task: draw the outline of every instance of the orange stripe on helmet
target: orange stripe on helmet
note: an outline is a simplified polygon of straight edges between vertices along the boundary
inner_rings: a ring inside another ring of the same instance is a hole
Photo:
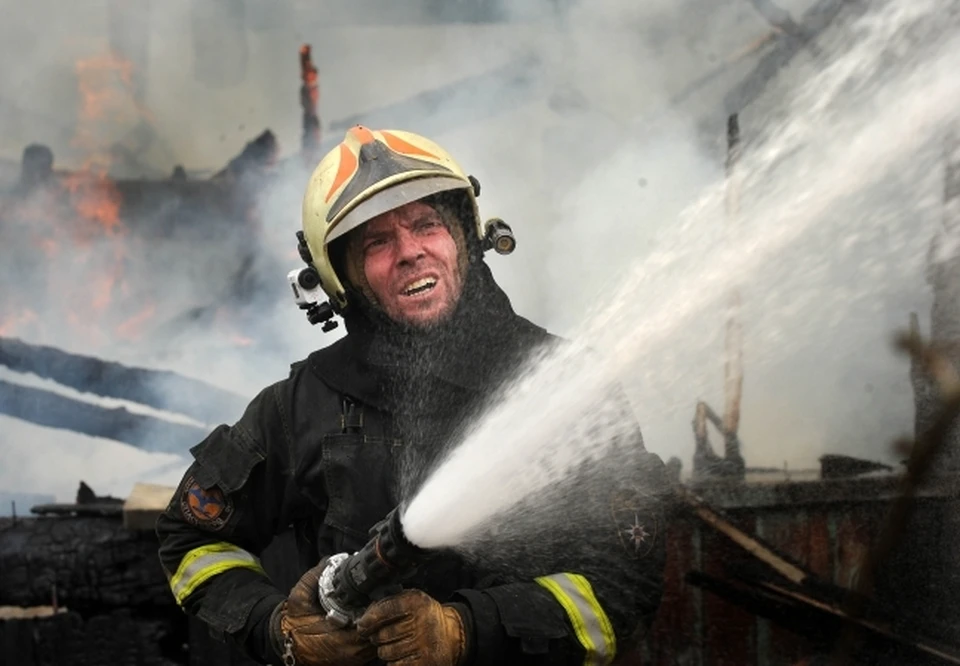
[[[336,175],[325,198],[325,202],[328,203],[341,186],[353,176],[357,169],[358,163],[357,157],[349,147],[344,142],[339,145],[340,151],[340,158],[338,170]]]
[[[437,156],[394,135],[387,131],[381,131],[380,133],[388,147],[397,152],[407,155],[417,155],[429,157],[435,159],[439,159]]]
[[[360,145],[364,145],[372,142],[376,140],[376,138],[370,130],[363,126],[358,125],[348,129],[348,134],[352,135],[357,140]]]

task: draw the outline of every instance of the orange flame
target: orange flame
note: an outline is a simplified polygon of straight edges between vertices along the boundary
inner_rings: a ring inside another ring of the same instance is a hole
[[[130,118],[130,105],[133,98],[133,68],[131,63],[113,54],[106,54],[78,61],[76,65],[77,82],[80,105],[76,130],[72,145],[87,155],[80,171],[67,177],[64,184],[71,194],[72,203],[79,217],[98,223],[108,234],[119,231],[121,198],[119,190],[108,176],[111,160],[109,153],[103,149],[117,126],[121,126]],[[137,115],[144,111],[135,106]]]
[[[71,203],[76,213],[84,220],[95,221],[106,234],[113,234],[121,230],[120,210],[122,198],[116,184],[104,173],[96,174],[82,171],[70,174],[63,179],[63,184],[71,196]]]
[[[100,152],[117,126],[131,120],[131,104],[133,96],[132,64],[111,53],[81,60],[76,63],[76,71],[80,106],[76,131],[72,144],[90,154],[87,166],[91,171],[105,173],[110,165],[109,156]],[[134,104],[134,115],[145,115],[145,111]]]

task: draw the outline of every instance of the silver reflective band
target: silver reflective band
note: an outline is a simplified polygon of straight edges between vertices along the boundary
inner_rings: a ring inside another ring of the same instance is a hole
[[[183,605],[184,600],[200,585],[214,576],[234,568],[248,568],[266,575],[257,558],[250,553],[230,543],[218,542],[193,549],[184,556],[176,572],[170,579],[170,586],[178,605]]]
[[[584,666],[605,666],[611,663],[616,654],[616,639],[610,622],[595,596],[589,582],[586,578],[578,574],[561,573],[535,579],[550,592],[566,611],[578,639],[586,651]]]

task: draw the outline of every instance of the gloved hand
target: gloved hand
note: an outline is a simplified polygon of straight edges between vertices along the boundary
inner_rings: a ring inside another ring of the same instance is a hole
[[[391,664],[425,666],[461,666],[466,656],[466,635],[463,619],[455,607],[441,604],[420,590],[407,590],[399,594],[379,601],[371,605],[357,623],[358,633],[377,647],[377,654],[381,660]]]
[[[326,618],[326,613],[319,602],[318,584],[320,575],[327,563],[326,557],[319,564],[306,572],[292,589],[286,601],[282,602],[273,613],[270,622],[270,635],[275,649],[287,665],[314,666],[360,666],[376,658],[376,648],[366,640],[360,637],[355,628],[339,628]]]

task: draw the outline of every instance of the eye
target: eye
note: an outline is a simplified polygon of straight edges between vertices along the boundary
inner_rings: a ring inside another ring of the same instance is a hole
[[[434,218],[424,218],[419,220],[415,227],[416,231],[430,231],[442,226],[442,223],[438,220]]]
[[[377,249],[386,245],[386,240],[383,238],[376,237],[365,240],[363,247],[363,251],[366,252]]]

